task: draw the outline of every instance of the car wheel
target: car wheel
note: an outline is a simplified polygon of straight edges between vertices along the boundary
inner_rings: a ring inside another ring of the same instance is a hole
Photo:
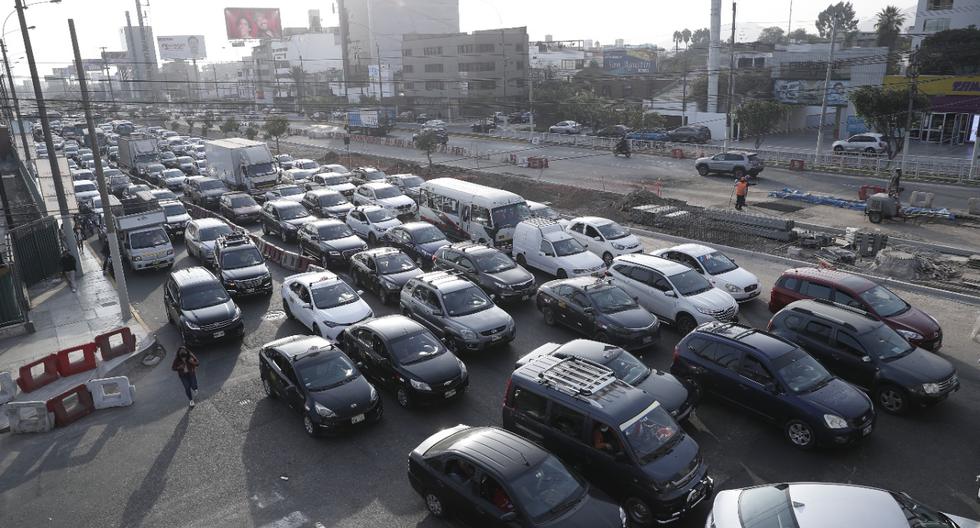
[[[903,390],[893,385],[882,385],[875,389],[875,400],[878,405],[887,412],[893,414],[902,414],[907,411],[908,403],[908,398]]]
[[[698,165],[696,168],[699,175],[702,176],[708,176],[709,172],[708,166],[704,165]]]
[[[869,212],[868,214],[868,218],[871,223],[877,224],[882,222],[883,216],[881,212]]]
[[[692,331],[697,327],[697,323],[694,318],[687,314],[680,314],[677,319],[676,328],[678,332],[682,337],[688,334]]]
[[[545,307],[542,311],[543,316],[545,324],[549,326],[555,325],[556,321],[554,311],[550,308]]]
[[[632,524],[643,526],[651,525],[652,517],[652,513],[646,502],[636,497],[629,497],[624,503],[624,508]]]
[[[403,387],[399,387],[396,392],[396,400],[399,405],[403,408],[410,408],[412,404],[411,397],[407,389]]]
[[[865,149],[865,153],[870,155],[874,155],[878,153],[877,152],[876,149],[869,147]]]
[[[526,259],[523,254],[518,254],[516,257],[516,262],[523,267],[527,265]]]
[[[843,146],[839,145],[837,145],[833,147],[833,151],[838,154],[842,153],[844,150]]]
[[[735,178],[738,179],[744,177],[745,173],[744,169],[740,167],[738,167],[734,169],[733,173]]]
[[[435,517],[443,518],[446,514],[442,501],[436,494],[428,491],[424,493],[424,498],[428,511]]]
[[[610,252],[606,252],[602,255],[602,259],[606,266],[608,267],[612,264],[613,258],[613,257]]]
[[[293,313],[292,313],[288,303],[284,301],[283,304],[283,308],[285,315],[288,319],[294,319],[294,317]]]
[[[261,379],[264,391],[267,397],[271,399],[276,399],[277,397],[272,388],[268,380],[265,376],[262,376]]]
[[[556,277],[560,279],[564,279],[568,276],[565,270],[563,269],[558,269],[556,273]]]
[[[814,446],[816,441],[814,432],[811,426],[802,420],[794,419],[788,422],[785,427],[785,433],[787,438],[795,447],[806,450],[810,449]]]
[[[316,428],[308,414],[304,414],[303,421],[304,430],[309,436],[313,437],[317,436],[316,433]]]

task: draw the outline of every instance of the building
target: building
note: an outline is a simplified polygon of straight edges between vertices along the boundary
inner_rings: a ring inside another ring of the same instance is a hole
[[[158,93],[158,83],[153,83],[156,79],[158,61],[152,27],[146,26],[142,27],[133,25],[121,28],[121,36],[122,44],[126,52],[126,61],[131,67],[132,72],[130,80],[134,81],[125,86],[131,99],[142,100],[154,100],[154,95]]]
[[[910,132],[910,139],[939,144],[958,145],[974,143],[980,124],[980,75],[966,76],[951,76],[923,75],[918,77],[917,90],[930,98],[929,111],[918,116],[918,126],[913,126]],[[894,87],[898,89],[907,90],[909,79],[902,75],[890,75],[885,78],[884,83],[886,87]]]
[[[563,41],[555,42],[546,37],[546,42],[534,42],[530,44],[529,64],[536,81],[553,80],[569,81],[580,71],[589,65],[591,53],[586,50],[582,41]]]
[[[245,76],[245,66],[238,60],[233,62],[211,63],[202,66],[199,76],[200,87],[199,94],[203,97],[214,100],[223,99],[236,99],[242,97],[240,86]]]
[[[927,34],[933,33],[949,29],[961,29],[973,26],[980,27],[980,0],[918,0],[914,23],[911,33],[913,33],[913,47],[917,46]]]
[[[305,97],[330,95],[334,93],[327,85],[333,82],[335,87],[343,85],[342,48],[339,28],[333,27],[316,32],[293,33],[281,39],[264,40],[254,47],[243,71],[243,77],[251,87],[254,99],[258,104],[277,105],[288,107],[300,104]]]
[[[172,60],[164,62],[159,71],[157,77],[163,87],[163,92],[170,101],[200,100],[205,94],[200,93],[198,72],[189,60]]]
[[[460,115],[484,115],[495,108],[518,108],[528,100],[529,53],[526,27],[474,31],[470,34],[460,33],[432,35],[424,34],[405,34],[402,46],[402,91],[409,105],[415,106],[418,111],[449,118]]]

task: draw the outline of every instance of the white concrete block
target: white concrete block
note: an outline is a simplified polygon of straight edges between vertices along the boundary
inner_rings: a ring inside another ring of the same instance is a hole
[[[131,385],[127,377],[122,376],[108,378],[94,379],[85,384],[92,396],[95,409],[103,409],[107,408],[129,406],[133,404],[135,400],[135,386]]]
[[[13,400],[18,390],[10,372],[4,371],[0,373],[0,405],[4,404]]]
[[[9,422],[10,431],[14,433],[34,433],[50,431],[54,426],[55,421],[54,414],[47,411],[46,402],[10,402],[3,406],[4,412]]]

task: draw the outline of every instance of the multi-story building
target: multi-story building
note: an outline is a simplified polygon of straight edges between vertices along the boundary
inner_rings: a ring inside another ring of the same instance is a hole
[[[292,31],[290,35],[280,39],[264,40],[254,47],[248,65],[244,71],[245,78],[252,83],[255,101],[259,103],[288,106],[301,104],[304,97],[326,95],[328,82],[342,80],[342,48],[339,29],[331,26],[318,32],[307,31],[303,33]]]
[[[972,26],[980,27],[980,0],[918,0],[914,23],[911,33],[913,34],[913,47],[919,44],[925,35],[949,29],[960,29]]]

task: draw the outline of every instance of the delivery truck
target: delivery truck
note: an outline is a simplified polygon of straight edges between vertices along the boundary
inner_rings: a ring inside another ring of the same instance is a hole
[[[206,158],[208,162],[208,174],[221,179],[229,189],[247,192],[253,195],[261,195],[278,183],[278,172],[266,143],[242,138],[227,138],[205,142]]]
[[[134,176],[144,177],[148,165],[160,162],[160,154],[156,139],[146,136],[119,137],[118,142],[118,168]]]
[[[396,114],[394,108],[373,108],[369,109],[363,109],[351,110],[347,111],[346,126],[349,133],[353,134],[377,136],[386,136],[396,123]]]

